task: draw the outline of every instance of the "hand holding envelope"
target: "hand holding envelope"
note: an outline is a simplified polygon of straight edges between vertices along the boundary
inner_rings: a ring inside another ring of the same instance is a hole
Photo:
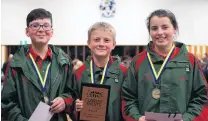
[[[66,105],[64,99],[62,97],[59,97],[55,98],[52,102],[51,100],[51,104],[50,111],[54,113],[59,113],[65,109]]]
[[[145,116],[141,116],[143,117],[140,117],[138,121],[146,121],[145,118]]]

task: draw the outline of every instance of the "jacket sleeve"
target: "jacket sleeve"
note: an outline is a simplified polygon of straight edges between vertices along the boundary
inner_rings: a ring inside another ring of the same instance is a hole
[[[75,92],[75,96],[74,96],[76,101],[76,99],[81,99],[81,84],[82,80],[81,82],[82,78],[84,78],[83,74],[84,76],[84,71],[86,68],[86,64],[83,65],[77,69],[74,73],[73,88]]]
[[[73,100],[73,109],[71,109],[71,111],[69,115],[70,115],[70,116],[73,121],[77,121],[78,117],[78,113],[75,109],[75,103],[76,99],[80,99],[81,97],[80,98],[81,94],[80,96],[80,90],[78,85],[79,85],[81,81],[78,79],[82,74],[80,72],[76,72],[80,70],[81,69],[76,70],[73,74],[73,79],[72,84],[73,82],[72,87],[74,91]]]
[[[5,74],[6,78],[5,76],[5,82],[3,86],[2,92],[1,105],[3,116],[6,120],[13,121],[27,121],[29,120],[25,118],[21,113],[21,111],[18,104],[18,99],[16,86],[16,82],[14,76],[12,72],[12,70],[9,65],[8,68],[7,74]]]
[[[208,99],[208,89],[207,85],[206,80],[203,75],[201,67],[198,60],[195,58],[194,57],[193,72],[193,81],[191,97],[189,101],[188,107],[186,112],[183,115],[183,121],[190,121],[194,119],[195,118],[200,115],[207,103]]]
[[[122,74],[123,78],[122,79],[122,85],[127,75],[128,70],[126,66],[122,65],[120,65],[120,67]],[[122,107],[122,99],[120,99],[120,108],[121,106],[120,113],[120,121],[125,121],[124,118],[125,114],[124,116],[124,109]],[[120,92],[120,97],[122,97],[121,94]],[[122,88],[122,87],[123,86],[119,87]]]
[[[72,87],[73,83],[72,76],[73,78],[72,73],[72,66],[73,68],[72,64],[67,65],[65,66],[65,70],[67,73],[66,81],[64,89],[64,93],[59,96],[60,98],[61,96],[64,100],[66,105],[65,111],[67,112],[65,113],[70,113],[71,109],[72,111],[73,105],[73,97],[74,91]]]
[[[136,77],[135,72],[135,66],[134,62],[132,62],[129,67],[128,69],[128,73],[126,78],[123,83],[122,88],[122,108],[123,118],[128,121],[133,121],[137,120],[142,116],[139,112],[138,106],[137,89],[137,81],[135,77]]]

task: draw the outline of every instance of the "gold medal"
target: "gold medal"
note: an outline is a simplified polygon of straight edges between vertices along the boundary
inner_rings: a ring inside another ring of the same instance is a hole
[[[152,97],[155,99],[159,99],[160,97],[160,89],[156,88],[154,89],[153,89],[152,93]]]
[[[44,101],[47,105],[49,101],[49,98],[46,96],[44,96]]]
[[[149,61],[150,68],[153,74],[156,87],[157,88],[153,89],[152,94],[152,98],[157,99],[159,99],[161,95],[160,89],[157,87],[159,84],[159,82],[161,75],[164,71],[169,61],[171,56],[174,51],[175,45],[173,45],[170,50],[161,67],[160,68],[158,74],[156,71],[153,63],[151,59],[150,54],[151,53],[147,52],[148,61]]]

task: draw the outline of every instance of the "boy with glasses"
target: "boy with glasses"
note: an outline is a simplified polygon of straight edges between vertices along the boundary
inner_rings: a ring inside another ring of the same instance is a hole
[[[49,110],[55,114],[50,121],[66,121],[66,111],[69,111],[72,104],[72,99],[71,92],[73,91],[70,86],[72,70],[72,65],[71,61],[65,53],[60,49],[52,45],[48,45],[48,41],[50,40],[53,35],[52,20],[52,14],[44,9],[38,8],[40,9],[35,9],[30,12],[27,17],[27,23],[26,34],[31,40],[32,44],[23,46],[16,53],[10,63],[4,86],[2,92],[2,98],[1,102],[2,108],[3,113],[6,115],[6,119],[10,121],[27,121],[30,117],[39,103],[41,101],[45,103],[51,105]]]

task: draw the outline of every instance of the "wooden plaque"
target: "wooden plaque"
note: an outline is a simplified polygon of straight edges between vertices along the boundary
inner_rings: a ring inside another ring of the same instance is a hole
[[[108,106],[110,93],[110,86],[106,85],[95,84],[83,83],[81,85],[82,90],[81,88],[82,93],[81,100],[83,100],[83,102],[84,108],[80,111],[79,118],[80,121],[106,121],[107,119]]]

